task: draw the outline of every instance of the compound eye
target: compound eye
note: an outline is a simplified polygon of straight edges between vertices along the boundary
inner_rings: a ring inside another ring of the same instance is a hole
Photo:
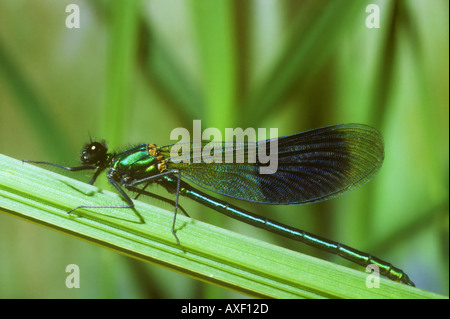
[[[95,154],[101,152],[101,150],[103,147],[100,143],[96,142],[95,142],[91,144],[89,150],[90,153]]]
[[[98,142],[94,142],[84,147],[86,148],[82,151],[81,158],[82,163],[87,164],[102,165],[105,160],[106,160],[107,150],[106,146],[103,144]]]

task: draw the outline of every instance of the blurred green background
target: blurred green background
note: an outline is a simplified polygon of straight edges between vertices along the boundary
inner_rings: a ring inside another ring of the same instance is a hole
[[[420,288],[448,295],[449,269],[448,197],[449,185],[449,2],[444,0],[372,1],[228,0],[158,0],[124,1],[0,0],[0,153],[20,159],[30,159],[77,165],[80,149],[90,136],[107,139],[111,148],[120,148],[139,143],[170,144],[169,134],[176,126],[191,129],[193,119],[202,119],[202,128],[276,127],[281,136],[327,125],[354,122],[369,124],[381,131],[385,139],[386,161],[377,177],[362,188],[339,198],[319,204],[287,207],[255,206],[237,201],[233,203],[283,222],[371,253],[403,269]],[[0,212],[0,298],[227,298],[241,295],[123,255]],[[339,258],[224,217],[182,198],[181,203],[191,217],[298,251],[353,267]],[[80,267],[81,289],[69,289],[65,287],[66,266],[73,263]],[[80,7],[81,29],[66,29],[66,6],[73,3]],[[380,28],[366,28],[366,8],[371,2],[380,6]],[[152,201],[168,209],[174,209],[166,204]],[[101,187],[109,186],[102,180]]]

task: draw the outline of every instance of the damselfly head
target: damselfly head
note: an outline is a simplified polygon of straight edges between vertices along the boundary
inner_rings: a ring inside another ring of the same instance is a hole
[[[105,142],[92,142],[92,141],[84,147],[81,153],[81,162],[86,165],[92,165],[101,166],[105,165],[108,158],[107,149]]]

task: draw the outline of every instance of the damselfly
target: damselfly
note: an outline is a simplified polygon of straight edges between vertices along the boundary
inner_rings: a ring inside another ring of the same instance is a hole
[[[246,160],[242,163],[232,163],[221,161],[208,163],[198,158],[196,148],[205,146],[207,142],[189,146],[191,151],[185,161],[175,160],[171,153],[172,145],[158,147],[154,144],[142,144],[117,153],[109,153],[105,143],[91,140],[82,150],[81,166],[69,167],[46,162],[28,161],[37,164],[46,164],[56,166],[70,171],[91,170],[95,171],[89,183],[93,184],[101,172],[107,169],[107,179],[126,201],[126,205],[79,206],[68,212],[83,208],[134,208],[133,201],[127,194],[122,187],[138,194],[149,194],[145,189],[151,182],[160,184],[169,192],[175,194],[175,210],[172,231],[178,244],[180,244],[175,232],[175,225],[179,196],[183,195],[226,215],[236,219],[332,253],[363,266],[374,264],[378,266],[381,274],[393,280],[410,285],[414,285],[405,272],[378,258],[350,247],[257,215],[201,192],[183,180],[185,179],[206,189],[234,198],[257,203],[289,205],[319,202],[341,195],[362,185],[372,179],[381,167],[384,157],[384,145],[382,137],[376,130],[368,126],[359,124],[343,124],[320,128],[288,136],[278,138],[277,169],[273,174],[259,174],[262,163],[258,161],[252,162]],[[266,147],[275,140],[235,143],[222,143],[223,149],[242,152],[248,158],[261,147]],[[142,184],[144,188],[137,188]]]

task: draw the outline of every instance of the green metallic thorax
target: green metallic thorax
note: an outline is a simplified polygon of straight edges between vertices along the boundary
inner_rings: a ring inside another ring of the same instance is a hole
[[[150,176],[159,174],[158,164],[162,161],[156,157],[149,154],[149,144],[142,144],[117,154],[113,155],[110,171],[112,177],[119,182],[129,182]]]

